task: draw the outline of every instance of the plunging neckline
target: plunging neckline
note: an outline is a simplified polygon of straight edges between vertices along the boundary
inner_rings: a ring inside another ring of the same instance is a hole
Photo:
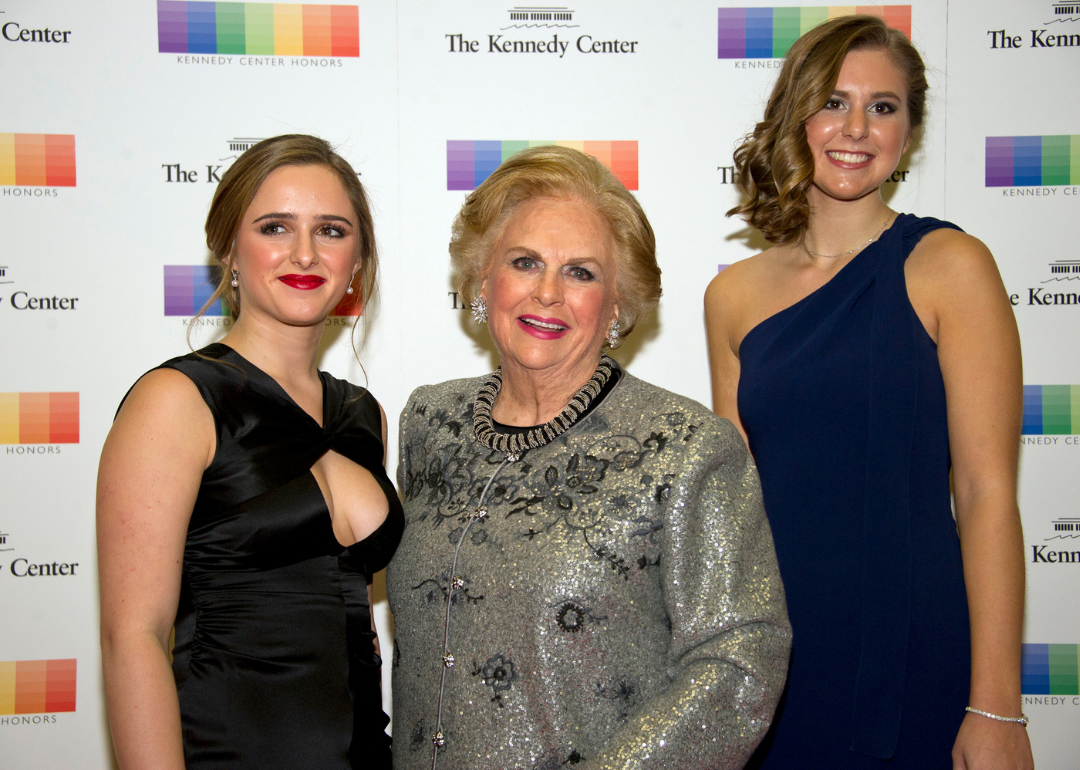
[[[868,245],[838,270],[823,284],[790,305],[764,318],[754,326],[745,334],[740,342],[737,357],[741,362],[743,349],[748,339],[763,326],[782,315],[796,309],[822,292],[848,270],[850,266],[879,244],[883,243],[888,235],[895,230],[903,217],[912,216],[903,212],[897,214],[891,225],[881,233],[877,239]]]
[[[301,414],[325,436],[327,432],[328,399],[327,374],[321,370],[317,370],[322,388],[322,426],[303,409],[273,377],[228,345],[220,343],[215,343],[226,350],[238,359],[256,375],[267,381],[264,386],[268,385],[270,391],[294,410]],[[384,489],[379,488],[387,502],[387,510],[378,526],[364,537],[356,540],[351,544],[343,544],[337,537],[333,524],[334,520],[326,497],[313,471],[315,462],[305,472],[320,500],[328,522],[332,539],[344,550],[350,549],[380,533],[390,520],[392,504]],[[344,455],[340,455],[368,473],[378,483],[374,473],[363,465]],[[319,459],[327,453],[334,450],[331,445]],[[380,443],[386,448],[379,435]]]

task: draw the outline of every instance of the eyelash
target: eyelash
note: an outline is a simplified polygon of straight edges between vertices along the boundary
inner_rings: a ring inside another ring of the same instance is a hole
[[[278,235],[282,233],[274,231],[278,228],[286,228],[283,223],[276,221],[267,221],[262,224],[259,231],[264,235]],[[331,224],[324,224],[319,229],[320,232],[331,231],[330,237],[335,239],[344,237],[346,233],[341,227]]]
[[[895,113],[898,107],[886,102],[876,102],[869,107],[875,114],[888,115]],[[844,105],[842,101],[834,98],[827,101],[823,109],[828,110],[837,110],[842,109]]]
[[[594,274],[586,268],[581,266],[572,266],[568,268],[574,278],[583,281],[591,281],[595,280]],[[523,271],[532,269],[538,261],[534,258],[530,257],[518,257],[512,261],[512,265],[516,268]]]

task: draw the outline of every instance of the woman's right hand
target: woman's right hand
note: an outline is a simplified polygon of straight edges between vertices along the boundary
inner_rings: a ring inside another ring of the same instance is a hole
[[[193,382],[176,370],[158,369],[144,376],[131,390],[116,418],[102,450],[97,487],[97,532],[103,674],[113,744],[120,768],[184,768],[178,699],[170,664],[170,638],[179,600],[182,564],[188,525],[204,472],[216,449],[214,419]]]

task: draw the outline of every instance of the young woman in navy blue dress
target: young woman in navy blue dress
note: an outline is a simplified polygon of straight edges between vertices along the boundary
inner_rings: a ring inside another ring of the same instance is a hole
[[[1020,706],[1020,656],[1024,569],[1016,487],[1022,396],[1020,345],[1012,310],[992,256],[983,244],[948,222],[893,212],[879,194],[922,122],[927,85],[920,56],[904,35],[870,16],[849,16],[828,22],[804,35],[790,50],[761,122],[735,153],[744,203],[734,210],[765,235],[773,248],[728,267],[712,281],[705,298],[715,410],[741,428],[757,462],[793,626],[793,651],[787,688],[771,731],[750,766],[767,768],[1024,770],[1033,764]],[[950,502],[950,472],[955,496],[955,521]]]

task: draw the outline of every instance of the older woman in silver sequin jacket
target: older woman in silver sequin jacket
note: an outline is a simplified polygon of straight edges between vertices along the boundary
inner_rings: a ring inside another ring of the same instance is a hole
[[[669,769],[741,768],[767,729],[786,676],[790,638],[782,588],[753,461],[735,428],[697,403],[636,379],[605,355],[660,298],[653,231],[636,200],[599,161],[574,150],[544,146],[524,151],[508,160],[468,197],[454,225],[451,253],[461,292],[488,328],[501,357],[494,375],[418,388],[401,414],[399,482],[407,522],[401,545],[387,573],[387,594],[397,622],[393,668],[395,768]]]

